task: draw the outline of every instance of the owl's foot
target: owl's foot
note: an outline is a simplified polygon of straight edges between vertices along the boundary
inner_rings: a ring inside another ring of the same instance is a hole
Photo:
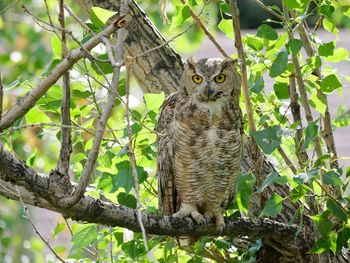
[[[217,214],[215,217],[216,223],[216,230],[220,233],[222,232],[226,225],[225,224],[223,215],[220,213],[221,214]]]
[[[197,211],[196,210],[191,212],[191,217],[195,220],[197,224],[205,224],[206,222],[206,221],[202,214],[201,214]]]
[[[211,212],[208,211],[206,212],[205,212],[203,216],[204,216],[206,222],[208,225],[213,217],[213,213],[210,211]]]
[[[191,216],[197,224],[202,224],[206,223],[206,221],[202,214],[199,213],[196,207],[190,205],[184,204],[182,204],[179,211],[173,214],[173,217],[181,218],[189,216]]]

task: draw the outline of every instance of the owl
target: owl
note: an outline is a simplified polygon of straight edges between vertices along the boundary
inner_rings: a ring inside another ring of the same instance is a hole
[[[230,59],[205,58],[195,61],[191,57],[185,66],[178,91],[170,95],[161,107],[158,119],[157,133],[158,150],[157,165],[159,207],[164,215],[171,215],[175,217],[192,217],[196,223],[201,224],[214,220],[218,231],[222,231],[225,226],[223,215],[224,211],[233,197],[235,179],[240,170],[242,155],[242,137],[243,133],[242,116],[239,105],[240,89],[240,77],[236,70],[237,61]]]

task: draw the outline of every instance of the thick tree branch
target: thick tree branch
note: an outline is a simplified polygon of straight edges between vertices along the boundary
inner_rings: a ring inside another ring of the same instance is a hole
[[[68,194],[65,190],[63,183],[51,177],[39,174],[35,171],[27,166],[24,162],[18,160],[0,145],[0,195],[16,200],[20,198],[16,190],[16,186],[20,192],[24,203],[31,205],[48,209],[60,213],[65,217],[71,218],[75,220],[114,226],[124,227],[137,232],[141,231],[137,216],[137,210],[99,200],[86,195],[76,204],[69,208],[65,208],[56,205],[59,199]],[[267,242],[277,242],[282,246],[297,252],[300,250],[306,252],[305,242],[302,237],[295,236],[297,229],[295,225],[290,226],[267,219],[231,218],[226,218],[226,227],[220,235],[235,236],[242,236],[254,239],[261,238]],[[165,216],[161,217],[143,211],[142,216],[142,220],[148,234],[178,236],[190,233],[194,236],[211,235],[218,235],[215,231],[215,224],[211,223],[207,226],[194,224],[192,220],[188,218],[184,220]]]
[[[109,35],[111,34],[120,28],[125,26],[126,23],[129,19],[129,17],[120,17],[115,20],[111,25],[109,25],[102,31],[82,45],[82,47],[74,50],[67,54],[67,57],[43,80],[32,90],[29,92],[21,99],[5,114],[3,116],[0,123],[0,132],[6,128],[10,127],[12,123],[29,111],[35,104],[59,78],[68,70],[80,59],[86,55],[86,50],[89,51],[100,43],[102,36]]]

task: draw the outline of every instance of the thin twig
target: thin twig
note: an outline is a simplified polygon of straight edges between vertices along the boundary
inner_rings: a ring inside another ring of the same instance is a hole
[[[110,240],[109,244],[110,252],[110,262],[112,263],[114,262],[113,255],[113,229],[110,225],[109,227]]]
[[[298,57],[295,53],[291,54],[296,78],[299,90],[301,101],[301,103],[304,109],[307,122],[309,123],[313,122],[313,118],[311,109],[308,101],[308,97],[305,86]],[[318,158],[322,155],[322,149],[320,139],[317,135],[313,141],[316,154]],[[290,28],[288,28],[287,31],[288,39],[293,41],[294,37],[292,32]],[[284,4],[283,5],[283,6],[285,18],[287,21],[289,18],[288,11]]]
[[[74,20],[78,23],[93,36],[95,35],[95,32],[90,29],[75,13],[65,4],[64,3],[64,8]]]
[[[206,27],[201,20],[200,17],[195,14],[191,8],[189,8],[189,11],[191,16],[199,27],[202,29],[205,34],[221,53],[225,58],[229,57],[229,56],[220,45],[216,40],[212,34],[208,31]],[[185,0],[181,0],[182,4],[186,4],[186,2]]]
[[[70,158],[72,151],[71,129],[69,127],[62,127],[61,132],[61,145],[58,163],[57,166],[58,169],[61,174],[68,175],[69,172]],[[69,68],[63,75],[62,81],[63,81],[62,87],[63,91],[63,95],[61,107],[61,119],[62,125],[66,125],[68,126],[71,124],[70,109],[70,79]],[[64,60],[68,53],[66,33],[64,29],[61,33],[61,51],[62,49],[61,59]],[[64,0],[59,0],[59,13],[58,18],[61,28],[65,29],[64,4]]]
[[[259,0],[256,0],[257,3],[261,8],[270,13],[282,21],[285,21],[285,18],[281,15],[279,14],[275,11],[269,7],[264,4],[264,3]]]
[[[245,104],[246,109],[246,113],[248,118],[249,131],[252,132],[256,131],[256,127],[255,126],[252,106],[249,91],[247,76],[246,62],[245,61],[242,41],[239,18],[239,11],[237,7],[237,4],[235,0],[231,0],[231,5],[232,19],[235,36],[235,46],[237,50],[241,72],[242,86]]]
[[[86,52],[80,48],[78,48],[68,53],[67,57],[52,70],[51,74],[44,79],[33,89],[29,92],[10,109],[2,118],[0,125],[0,131],[11,126],[12,123],[22,116],[34,106],[37,100],[41,98],[64,73],[80,59],[86,55]],[[112,33],[125,26],[129,18],[125,17],[119,17],[112,24],[108,26],[94,37],[93,37],[83,44],[83,46],[86,50],[90,50],[96,46],[101,42],[101,37]]]
[[[18,188],[17,186],[16,188],[17,192],[19,199],[19,200],[22,205],[27,218],[30,222],[35,231],[35,232],[39,237],[45,244],[49,249],[56,257],[58,260],[64,263],[65,262],[55,251],[51,246],[47,240],[43,237],[37,228],[35,224],[32,219],[28,210],[28,208],[25,204],[22,198],[21,193]]]
[[[147,55],[149,53],[159,49],[167,45],[172,42],[179,37],[186,33],[192,28],[194,24],[191,24],[188,28],[164,42],[162,44],[150,49],[146,50],[146,51],[139,54],[133,57],[129,57],[132,59],[134,59]]]
[[[11,4],[4,8],[5,9],[0,10],[0,15],[4,13],[11,8],[20,2],[22,0],[18,0],[16,1],[15,1]]]
[[[128,135],[128,153],[131,165],[133,177],[134,179],[134,186],[137,203],[137,215],[140,226],[142,232],[144,244],[146,251],[150,251],[148,249],[146,232],[142,221],[141,207],[142,209],[141,202],[139,192],[139,183],[137,170],[136,165],[136,160],[135,155],[133,150],[132,137],[132,131],[130,121],[129,106],[130,84],[130,66],[131,66],[129,61],[127,61],[126,65],[127,69],[126,76],[126,112],[125,110]]]
[[[304,145],[303,134],[303,126],[301,118],[300,107],[298,100],[298,94],[296,88],[296,84],[295,77],[296,76],[292,75],[289,78],[289,93],[291,101],[291,110],[294,122],[298,122],[299,123],[299,127],[296,131],[295,140],[295,148],[296,154],[298,158],[299,164],[302,169],[304,169],[307,164],[309,160],[309,158],[303,146]]]

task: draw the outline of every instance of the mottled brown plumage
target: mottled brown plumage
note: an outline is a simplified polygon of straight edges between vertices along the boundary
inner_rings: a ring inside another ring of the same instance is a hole
[[[159,183],[159,206],[163,214],[178,217],[190,216],[199,224],[207,222],[213,218],[219,231],[225,226],[222,214],[233,197],[234,183],[236,175],[240,170],[242,154],[242,118],[239,106],[240,86],[240,78],[236,70],[236,61],[229,59],[202,59],[196,62],[189,58],[181,80],[182,85],[177,92],[170,95],[161,108],[158,123],[158,168],[157,172]]]

